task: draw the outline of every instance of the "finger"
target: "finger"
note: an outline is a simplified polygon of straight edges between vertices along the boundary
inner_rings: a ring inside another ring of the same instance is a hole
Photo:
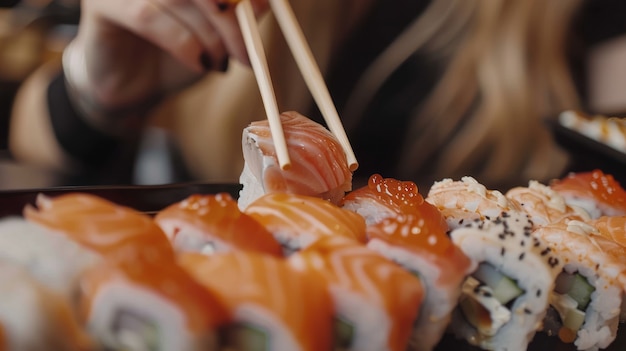
[[[210,69],[225,70],[228,60],[226,48],[222,39],[211,22],[206,18],[190,0],[150,0],[156,2],[164,11],[169,13],[180,21],[180,23],[184,26],[198,38],[200,39],[205,48],[204,54],[201,58],[201,62],[206,70]]]
[[[162,7],[149,0],[110,0],[106,1],[94,0],[96,1],[85,2],[84,6],[89,8],[83,8],[83,13],[87,15],[93,15],[122,27],[154,44],[171,55],[191,69],[199,73],[205,71],[200,59],[204,51],[204,45],[200,39],[177,19],[170,14],[163,11]]]

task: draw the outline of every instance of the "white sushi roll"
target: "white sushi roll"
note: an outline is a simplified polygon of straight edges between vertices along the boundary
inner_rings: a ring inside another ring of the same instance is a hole
[[[549,301],[549,292],[553,290],[555,278],[560,271],[560,263],[539,240],[531,236],[532,224],[527,215],[517,212],[503,212],[500,216],[484,221],[479,220],[451,232],[452,241],[471,259],[478,264],[478,268],[466,280],[463,285],[463,292],[454,318],[451,324],[452,329],[456,335],[481,348],[491,350],[525,350],[541,325],[547,310]]]

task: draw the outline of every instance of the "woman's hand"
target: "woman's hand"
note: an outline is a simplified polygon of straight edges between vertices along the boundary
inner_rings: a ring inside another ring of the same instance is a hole
[[[63,64],[67,80],[73,92],[82,100],[81,108],[102,108],[110,111],[144,104],[150,98],[182,88],[199,78],[204,73],[212,70],[225,71],[231,57],[247,65],[248,57],[234,11],[237,0],[82,0],[81,21],[77,36],[65,51]],[[268,10],[267,0],[251,0],[257,16]]]

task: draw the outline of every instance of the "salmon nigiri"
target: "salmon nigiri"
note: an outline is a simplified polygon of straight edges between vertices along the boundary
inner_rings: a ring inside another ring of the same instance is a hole
[[[461,287],[465,277],[475,269],[475,265],[449,238],[445,229],[440,226],[442,215],[433,216],[427,211],[416,211],[387,218],[376,224],[369,226],[367,232],[370,239],[368,243],[369,248],[382,254],[388,258],[398,263],[421,278],[426,290],[426,297],[419,314],[419,318],[414,326],[410,344],[412,350],[432,350],[443,336],[450,321],[452,313],[461,294]]]
[[[333,134],[323,126],[296,112],[283,112],[280,117],[285,138],[291,161],[291,167],[286,170],[282,170],[278,162],[268,121],[262,120],[254,122],[244,129],[242,139],[243,153],[245,164],[240,180],[243,187],[238,201],[241,208],[245,208],[251,202],[263,194],[278,192],[285,192],[319,197],[337,204],[347,191],[352,190],[352,173],[347,163],[346,155],[339,142]]]
[[[626,215],[626,190],[616,181],[612,175],[604,173],[597,169],[589,172],[573,172],[562,178],[554,180],[550,184],[551,188],[565,198],[566,202],[583,208],[590,214],[592,218],[597,218],[601,216],[619,216]]]
[[[332,345],[331,338],[333,308],[325,281],[313,273],[296,271],[281,259],[252,252],[236,251],[216,254],[210,257],[196,253],[183,253],[180,257],[180,264],[202,284],[219,296],[232,315],[234,319],[227,332],[226,348],[238,350],[309,351],[330,350]]]
[[[303,195],[281,193],[265,194],[250,204],[244,211],[263,225],[272,233],[285,249],[286,254],[304,248],[323,236],[345,236],[366,243],[365,227],[365,220],[359,215],[353,212],[339,207],[326,200]]]
[[[44,196],[39,196],[36,202],[37,208],[29,205],[24,208],[24,217],[29,221],[42,226],[56,234],[63,235],[91,251],[104,256],[129,247],[138,247],[168,260],[174,260],[174,252],[168,239],[151,217],[128,207],[121,206],[97,196],[81,193],[72,193],[52,198]]]
[[[158,212],[154,219],[170,240],[177,251],[192,251],[208,253],[236,250],[250,250],[277,256],[282,256],[281,247],[271,233],[262,225],[250,216],[240,210],[235,201],[227,192],[213,195],[193,195]]]
[[[216,351],[220,349],[219,330],[231,320],[231,316],[215,295],[200,284],[175,262],[164,262],[139,250],[125,250],[111,256],[106,260],[86,272],[82,278],[80,299],[81,315],[89,332],[100,342],[105,349],[122,350],[147,350]]]
[[[287,262],[301,270],[317,272],[327,280],[335,307],[335,349],[367,351],[389,350],[394,351],[406,351],[412,329],[420,310],[424,296],[424,291],[420,279],[378,253],[353,240],[338,236],[326,236],[305,249],[289,257]]]

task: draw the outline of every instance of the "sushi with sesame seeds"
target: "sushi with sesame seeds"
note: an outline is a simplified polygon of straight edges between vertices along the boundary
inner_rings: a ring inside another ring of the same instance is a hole
[[[520,212],[502,212],[499,216],[489,219],[479,219],[453,230],[450,234],[453,242],[478,266],[463,282],[461,295],[450,326],[453,333],[473,345],[489,350],[526,350],[541,326],[549,304],[549,292],[553,290],[555,279],[560,270],[559,262],[539,239],[531,237],[533,224],[528,215]]]

